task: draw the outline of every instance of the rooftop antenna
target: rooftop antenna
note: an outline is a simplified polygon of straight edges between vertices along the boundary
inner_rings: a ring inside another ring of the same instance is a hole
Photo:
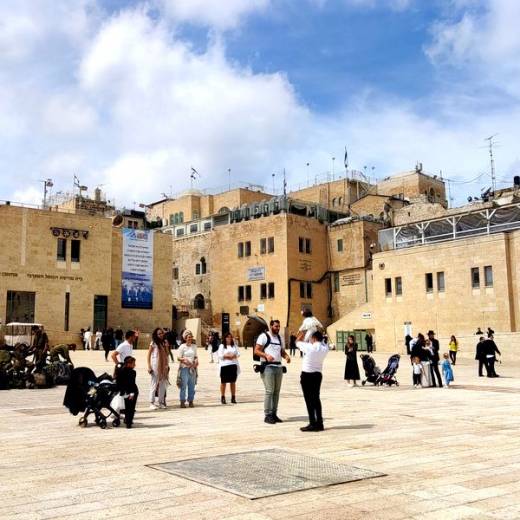
[[[496,186],[495,167],[493,149],[494,144],[493,139],[499,134],[495,134],[485,139],[483,139],[489,142],[489,147],[490,163],[491,171],[492,187],[492,191],[495,192],[496,190]]]
[[[332,181],[334,181],[335,173],[335,159],[336,159],[333,155],[332,160]]]
[[[286,172],[284,167],[283,174],[283,193],[285,199],[287,192]]]
[[[190,180],[190,189],[193,189],[193,181],[196,180],[197,176],[200,177],[200,175],[198,171],[193,167],[191,167]]]
[[[344,160],[345,174],[345,178],[347,178],[348,174],[348,168],[349,164],[348,157],[348,153],[346,145],[345,144]]]
[[[272,177],[273,189],[273,195],[275,195],[275,173],[272,173]]]
[[[47,206],[47,196],[48,188],[52,188],[53,187],[53,183],[52,179],[48,178],[48,179],[38,181],[43,183],[44,190],[43,203],[43,208],[44,210]]]
[[[310,183],[310,163],[308,162],[306,163],[307,171],[307,184],[309,187]]]
[[[231,189],[231,168],[228,168],[228,178],[229,192]]]

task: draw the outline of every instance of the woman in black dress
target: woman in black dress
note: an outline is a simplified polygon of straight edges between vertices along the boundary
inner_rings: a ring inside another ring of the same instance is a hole
[[[349,335],[345,347],[346,362],[345,367],[344,378],[347,382],[350,387],[357,386],[357,381],[360,380],[360,374],[358,365],[357,360],[357,344],[353,335]]]

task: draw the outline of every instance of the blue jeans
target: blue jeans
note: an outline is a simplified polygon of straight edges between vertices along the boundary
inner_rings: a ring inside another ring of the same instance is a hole
[[[265,415],[276,415],[278,407],[279,396],[282,382],[283,374],[282,366],[270,365],[265,367],[264,373],[261,376],[265,387],[264,410]]]
[[[180,395],[180,401],[185,403],[186,399],[186,388],[188,395],[188,401],[191,402],[194,400],[195,392],[195,377],[192,373],[188,367],[184,367],[180,369],[181,380]]]

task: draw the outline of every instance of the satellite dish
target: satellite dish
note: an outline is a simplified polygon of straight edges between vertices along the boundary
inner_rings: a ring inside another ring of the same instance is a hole
[[[113,217],[112,222],[113,227],[117,227],[118,228],[122,226],[124,221],[123,217],[121,214],[117,214],[117,215]]]

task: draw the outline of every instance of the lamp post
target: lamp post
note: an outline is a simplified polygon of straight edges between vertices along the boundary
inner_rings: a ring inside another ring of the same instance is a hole
[[[52,188],[53,187],[53,183],[52,179],[48,178],[49,179],[39,181],[42,182],[44,187],[43,204],[43,208],[44,210],[47,206],[47,196],[48,188]]]

